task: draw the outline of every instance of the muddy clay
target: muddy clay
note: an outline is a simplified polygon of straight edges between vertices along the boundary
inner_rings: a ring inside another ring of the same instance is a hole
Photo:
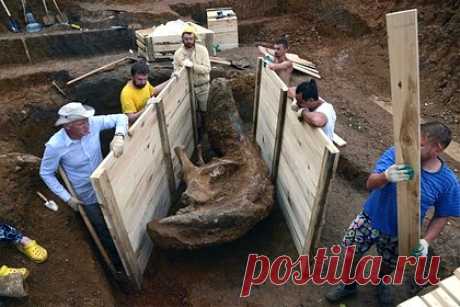
[[[101,261],[81,220],[60,201],[58,214],[47,210],[35,194],[36,189],[55,199],[39,179],[36,164],[25,164],[16,158],[27,153],[41,157],[44,143],[54,132],[55,111],[66,101],[50,85],[51,78],[65,81],[126,54],[113,54],[84,59],[70,59],[63,61],[50,61],[28,65],[6,65],[0,67],[0,129],[0,219],[14,224],[48,248],[51,257],[45,264],[37,265],[27,260],[12,247],[1,246],[0,262],[13,266],[24,266],[32,270],[28,282],[29,298],[4,301],[9,306],[293,306],[334,306],[322,299],[327,287],[297,287],[290,284],[280,287],[265,285],[254,289],[249,299],[238,299],[248,253],[267,254],[271,259],[284,254],[297,256],[281,211],[276,205],[270,216],[237,241],[200,251],[184,252],[155,251],[145,273],[143,292],[127,294],[108,278]],[[323,77],[319,83],[321,96],[334,105],[338,116],[336,130],[349,144],[341,150],[339,169],[328,193],[326,223],[321,235],[320,246],[329,246],[340,241],[343,231],[358,212],[365,197],[364,183],[377,157],[393,141],[391,116],[374,103],[375,98],[390,101],[388,57],[384,14],[388,12],[416,7],[419,13],[420,75],[421,82],[422,114],[426,118],[443,120],[453,129],[455,141],[460,142],[459,41],[459,1],[441,1],[319,1],[288,1],[287,14],[276,16],[278,12],[244,13],[237,10],[239,18],[240,40],[248,46],[219,54],[228,58],[244,56],[255,63],[256,49],[249,47],[257,41],[269,42],[283,34],[289,34],[290,50],[316,63]],[[74,8],[77,14],[85,9],[94,13],[79,14],[87,18],[104,19],[101,9],[127,9],[132,16],[131,26],[147,26],[153,16],[147,15],[138,21],[135,14],[163,12],[178,15],[167,3],[178,3],[182,1],[103,1],[98,3],[82,2]],[[254,70],[239,72],[216,65],[212,74],[229,77],[245,129],[251,129]],[[445,277],[460,265],[460,223],[452,219],[432,247],[435,254],[440,255],[442,260],[441,277]],[[359,295],[344,301],[347,306],[377,306],[374,289],[365,286]],[[108,91],[103,88],[88,98],[98,103],[116,106],[114,98],[97,98]],[[128,78],[125,73],[114,70],[101,74],[97,78]],[[397,303],[410,296],[409,287],[396,288]],[[292,85],[306,79],[304,75],[294,74]],[[446,157],[448,164],[458,170],[460,165]],[[195,13],[184,4],[183,14]],[[194,7],[206,1],[187,1]],[[62,1],[64,6],[71,2]]]

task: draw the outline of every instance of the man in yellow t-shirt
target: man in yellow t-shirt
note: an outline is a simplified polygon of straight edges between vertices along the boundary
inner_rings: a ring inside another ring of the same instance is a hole
[[[150,84],[148,80],[149,72],[149,66],[143,61],[138,61],[131,68],[131,74],[132,78],[127,83],[122,90],[120,96],[122,110],[128,117],[130,124],[134,123],[142,113],[150,97],[158,95],[163,88],[166,82],[162,83],[155,87]]]

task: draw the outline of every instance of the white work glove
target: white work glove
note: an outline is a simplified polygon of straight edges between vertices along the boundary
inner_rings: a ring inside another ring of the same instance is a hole
[[[426,256],[428,255],[429,243],[424,239],[420,239],[418,244],[417,245],[412,251],[411,255],[417,257],[417,258],[421,256]]]
[[[394,164],[388,168],[384,173],[386,178],[389,182],[393,182],[408,181],[412,179],[414,175],[414,171],[412,167],[410,165],[404,164]]]
[[[187,59],[186,58],[183,62],[183,64],[185,67],[192,68],[193,66],[193,62],[191,60]]]
[[[82,203],[80,200],[73,196],[71,196],[71,197],[67,202],[68,205],[75,211],[79,211],[78,208],[79,205],[83,205],[83,201]]]
[[[112,150],[115,157],[118,157],[122,155],[124,146],[124,136],[119,134],[116,134],[113,139],[110,145],[111,150]]]
[[[299,105],[298,107],[296,99],[294,99],[291,105],[291,110],[294,110],[292,111],[297,112],[299,109]]]

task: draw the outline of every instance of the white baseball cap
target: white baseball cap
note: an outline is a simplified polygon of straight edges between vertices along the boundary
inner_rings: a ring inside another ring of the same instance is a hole
[[[56,122],[54,126],[58,126],[78,120],[87,118],[91,117],[96,113],[93,107],[86,105],[81,104],[83,103],[77,102],[72,102],[66,104],[60,108],[58,112],[59,118]]]

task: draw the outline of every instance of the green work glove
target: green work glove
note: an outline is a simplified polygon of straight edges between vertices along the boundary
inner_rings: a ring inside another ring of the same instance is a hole
[[[427,256],[428,254],[429,243],[424,239],[420,239],[419,242],[416,247],[412,250],[411,255],[417,257],[417,258],[421,256]]]
[[[405,164],[394,164],[388,168],[384,173],[386,178],[389,182],[396,182],[407,181],[411,180],[414,176],[414,172],[413,168],[409,165]]]

